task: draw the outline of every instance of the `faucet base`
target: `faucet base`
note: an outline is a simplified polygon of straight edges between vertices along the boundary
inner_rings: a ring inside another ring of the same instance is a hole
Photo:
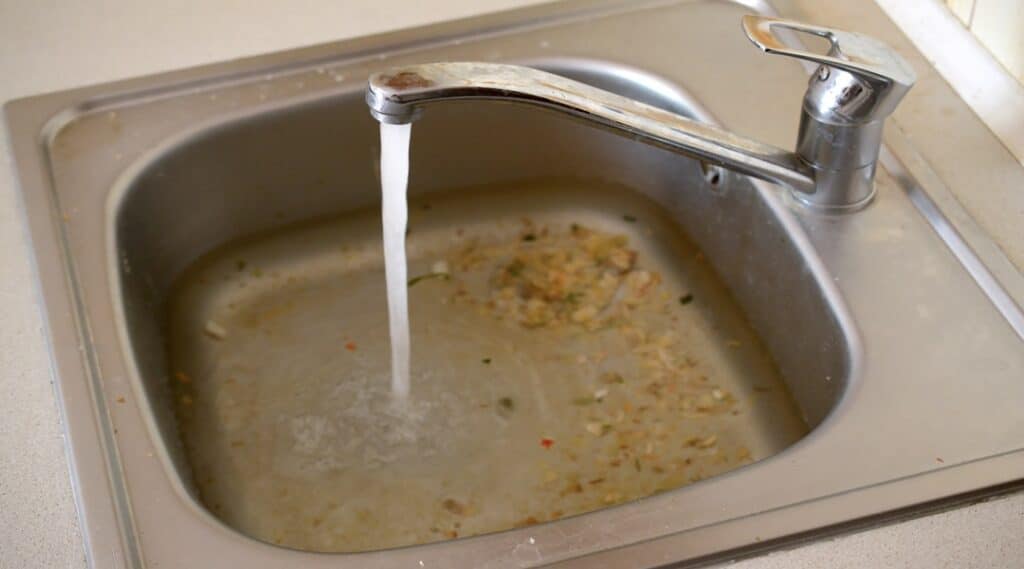
[[[802,204],[812,210],[831,213],[847,213],[861,210],[873,200],[876,192],[874,181],[876,163],[872,163],[856,169],[840,170],[819,169],[801,160],[813,173],[816,183],[815,193],[807,193],[791,190],[791,194]]]

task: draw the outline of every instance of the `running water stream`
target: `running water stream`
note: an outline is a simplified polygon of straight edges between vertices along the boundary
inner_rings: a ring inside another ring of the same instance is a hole
[[[408,216],[407,193],[411,124],[387,124],[382,122],[380,126],[381,142],[381,165],[383,246],[385,265],[391,351],[392,395],[397,399],[407,399],[410,389],[410,341],[405,240]]]

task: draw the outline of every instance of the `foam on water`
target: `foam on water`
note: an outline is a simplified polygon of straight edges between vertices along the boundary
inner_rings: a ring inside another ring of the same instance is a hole
[[[408,217],[407,194],[411,124],[400,125],[380,123],[383,245],[385,264],[391,352],[392,393],[397,398],[403,399],[408,396],[410,388],[410,345],[405,238]]]

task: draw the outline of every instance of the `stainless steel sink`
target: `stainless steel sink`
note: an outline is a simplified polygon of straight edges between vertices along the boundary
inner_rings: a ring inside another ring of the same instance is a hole
[[[574,2],[17,101],[7,111],[49,322],[78,504],[91,561],[95,566],[232,565],[260,567],[501,566],[709,563],[888,518],[910,515],[1017,487],[1024,471],[1024,426],[1018,416],[1024,397],[1021,312],[949,229],[923,186],[906,172],[897,153],[885,151],[875,203],[852,215],[812,213],[771,186],[537,110],[475,102],[436,107],[414,126],[411,193],[417,201],[452,203],[449,213],[413,223],[412,243],[443,242],[452,224],[494,224],[524,214],[573,216],[630,233],[663,272],[684,274],[699,251],[710,316],[725,314],[772,363],[800,417],[764,413],[745,424],[761,441],[753,463],[669,492],[557,521],[464,539],[355,554],[317,554],[278,547],[247,536],[201,501],[174,413],[172,371],[203,359],[174,333],[176,321],[201,322],[222,303],[260,301],[235,287],[194,288],[204,269],[239,257],[325,279],[352,269],[353,260],[324,254],[336,240],[350,240],[364,263],[375,263],[373,209],[379,198],[375,171],[377,128],[362,100],[367,75],[401,63],[454,59],[515,61],[546,69],[782,146],[793,140],[806,71],[796,63],[761,59],[738,32],[740,15],[768,5],[721,2]],[[509,198],[507,188],[536,183],[566,188],[616,188],[531,194],[532,200]],[[624,209],[643,212],[650,235],[619,219]],[[755,373],[737,365],[736,385],[751,385]],[[885,138],[892,148],[911,148],[896,131]]]

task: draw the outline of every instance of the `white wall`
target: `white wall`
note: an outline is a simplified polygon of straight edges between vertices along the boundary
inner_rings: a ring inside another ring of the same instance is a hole
[[[1024,0],[945,0],[946,4],[958,18],[1017,80],[1024,83]]]

